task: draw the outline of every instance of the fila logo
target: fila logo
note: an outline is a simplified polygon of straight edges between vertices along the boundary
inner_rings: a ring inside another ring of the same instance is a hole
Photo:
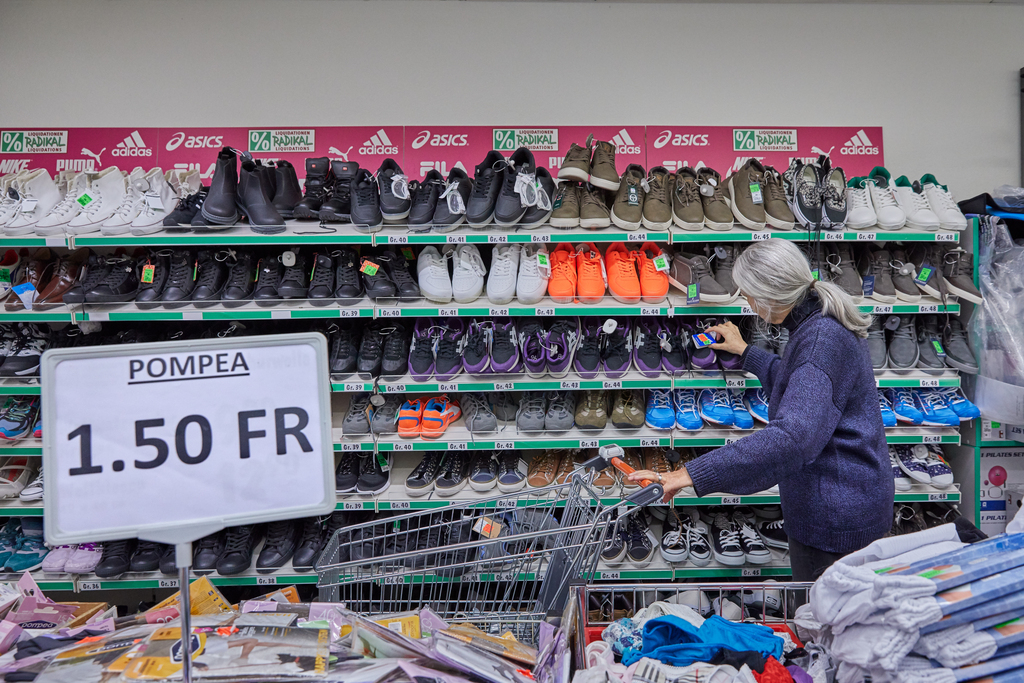
[[[436,170],[443,176],[447,178],[449,171],[446,161],[420,161],[420,177],[425,177],[428,172],[432,170]],[[461,161],[457,161],[451,169],[458,168],[468,173]]]
[[[223,146],[223,136],[186,136],[184,132],[178,132],[166,143],[166,151],[172,151],[176,149],[184,143],[184,148],[215,148]]]
[[[616,153],[621,154],[640,154],[641,148],[634,143],[627,130],[623,128],[611,139],[616,148]]]
[[[28,159],[4,159],[0,161],[0,174],[16,173],[28,169],[29,161]],[[61,162],[58,162],[58,170],[62,170],[59,167]]]
[[[212,162],[208,167],[205,172],[202,171],[199,163],[178,163],[174,164],[174,168],[188,171],[190,172],[194,170],[200,171],[200,178],[204,179],[211,178],[214,174],[216,163]]]
[[[697,146],[709,146],[709,134],[673,134],[671,130],[666,129],[659,134],[653,144],[656,149],[660,149],[668,145],[676,147]]]
[[[676,172],[683,168],[689,167],[696,171],[707,166],[704,161],[698,161],[695,165],[691,165],[687,160],[670,160],[666,161],[663,161],[661,165],[671,172]]]
[[[139,157],[143,156],[147,157],[152,156],[152,150],[148,148],[137,130],[128,135],[123,141],[119,142],[111,152],[113,156],[128,157]]]
[[[358,149],[358,154],[369,155],[390,155],[397,154],[399,150],[391,141],[383,128],[380,129],[366,141],[362,144],[364,145]]]
[[[428,144],[432,147],[468,146],[468,135],[464,134],[434,134],[432,137],[429,130],[422,130],[411,143],[412,149],[419,149]]]
[[[840,153],[844,155],[877,155],[879,152],[879,148],[873,145],[863,129],[861,129],[848,141],[840,148]]]

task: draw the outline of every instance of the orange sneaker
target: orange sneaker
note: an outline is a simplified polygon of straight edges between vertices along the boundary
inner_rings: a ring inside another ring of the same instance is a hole
[[[547,288],[548,294],[555,303],[572,304],[576,296],[577,276],[576,253],[569,243],[560,243],[550,256],[551,274]]]
[[[437,438],[443,435],[449,425],[457,420],[461,414],[461,409],[458,402],[445,395],[431,398],[425,404],[422,416],[420,434],[425,438]]]
[[[406,400],[399,411],[398,418],[397,430],[400,437],[407,438],[413,438],[420,435],[422,418],[426,401],[420,398]]]
[[[624,243],[613,243],[606,251],[605,258],[609,289],[612,295],[617,301],[627,304],[635,304],[640,302],[642,292],[636,266],[636,251],[628,251]]]
[[[577,293],[580,302],[590,304],[601,302],[606,291],[607,283],[604,260],[600,252],[593,243],[584,243],[578,247],[576,256],[578,276]]]
[[[646,242],[637,253],[639,276],[643,302],[655,304],[664,301],[668,292],[669,283],[667,271],[658,270],[655,263],[655,259],[660,256],[664,257],[664,264],[667,268],[671,263],[671,258],[659,247],[655,243]]]

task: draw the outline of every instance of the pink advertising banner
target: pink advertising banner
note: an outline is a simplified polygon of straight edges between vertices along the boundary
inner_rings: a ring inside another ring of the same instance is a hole
[[[303,179],[305,158],[322,156],[356,162],[375,171],[386,157],[394,158],[412,179],[421,179],[433,168],[445,176],[458,165],[472,177],[474,168],[494,148],[509,157],[520,145],[532,150],[538,165],[548,168],[555,176],[572,142],[584,145],[588,136],[614,142],[619,173],[633,162],[646,168],[662,165],[673,171],[683,166],[709,166],[726,175],[752,156],[783,170],[794,156],[808,161],[831,149],[833,165],[844,167],[847,177],[865,175],[872,167],[883,163],[882,127],[832,127],[748,128],[716,126],[546,126],[524,127],[471,126],[418,126],[282,128],[233,127],[229,128],[108,128],[26,129],[0,128],[0,174],[45,167],[52,175],[63,170],[93,170],[113,165],[129,171],[132,167],[197,168],[206,181],[211,177],[217,152],[223,145],[247,150],[257,158],[289,160]]]

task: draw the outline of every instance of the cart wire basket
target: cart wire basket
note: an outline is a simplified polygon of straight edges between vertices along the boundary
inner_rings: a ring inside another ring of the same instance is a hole
[[[562,483],[467,503],[371,519],[340,529],[333,534],[315,565],[321,601],[344,602],[349,610],[368,615],[395,614],[428,607],[449,622],[470,622],[491,633],[510,631],[523,642],[536,643],[538,623],[561,612],[568,602],[570,586],[587,584],[593,578],[603,546],[615,525],[643,506],[662,498],[661,484],[646,482],[633,494],[612,506],[600,506],[600,496],[591,485],[597,471],[612,466],[626,474],[633,471],[621,458],[622,448],[607,445],[593,458],[579,465]]]

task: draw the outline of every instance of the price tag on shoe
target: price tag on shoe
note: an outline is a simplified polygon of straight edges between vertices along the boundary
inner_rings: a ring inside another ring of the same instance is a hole
[[[700,302],[700,287],[699,282],[690,284],[687,286],[686,305],[689,306],[698,305]]]

